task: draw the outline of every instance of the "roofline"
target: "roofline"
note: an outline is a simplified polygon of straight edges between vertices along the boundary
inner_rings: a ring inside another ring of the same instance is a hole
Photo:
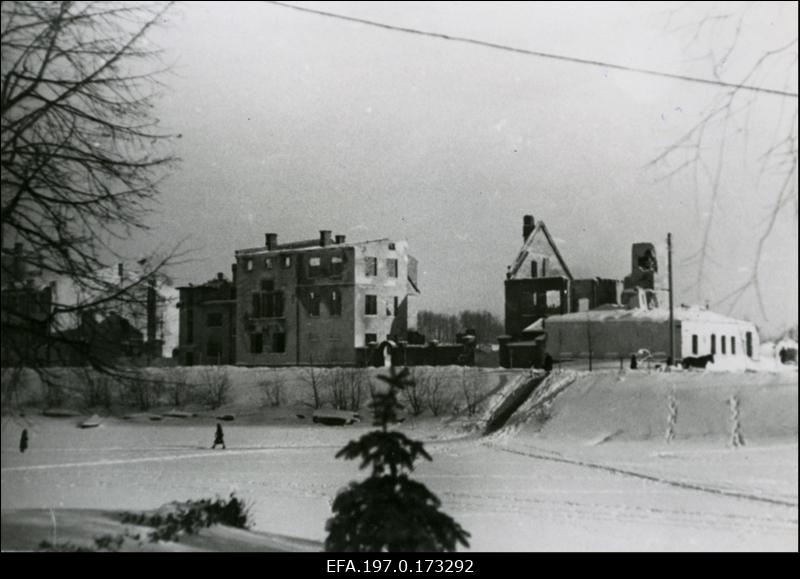
[[[553,250],[562,268],[570,282],[575,281],[567,265],[548,229],[544,221],[539,221],[525,240],[517,255],[515,262],[518,266],[511,273],[511,279],[514,279],[524,261],[519,259],[519,255],[531,245],[534,237],[539,229],[543,231],[549,244]]]
[[[567,274],[568,278],[573,282],[573,277],[561,254],[546,225],[543,221],[540,221],[538,225],[540,225],[545,234],[559,261],[562,267]]]
[[[314,245],[299,247],[284,247],[280,245],[275,249],[268,249],[264,246],[260,247],[240,249],[234,251],[234,256],[245,255],[255,255],[276,254],[294,253],[315,250],[324,250],[349,247],[355,247],[371,243],[384,242],[408,242],[404,239],[393,240],[389,238],[380,238],[378,239],[368,240],[353,242],[337,243],[333,242],[329,245],[324,246],[318,245]]]

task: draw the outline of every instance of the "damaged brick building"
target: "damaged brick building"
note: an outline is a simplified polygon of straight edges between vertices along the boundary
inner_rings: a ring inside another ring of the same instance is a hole
[[[523,243],[513,263],[508,269],[505,284],[505,335],[500,337],[500,360],[504,367],[528,367],[541,364],[544,353],[544,332],[529,328],[540,320],[549,316],[589,310],[604,304],[620,303],[624,286],[619,280],[598,278],[575,279],[572,274],[546,225],[543,221],[535,222],[533,215],[524,215],[522,231]]]
[[[174,355],[182,366],[205,365],[234,364],[236,359],[236,294],[234,282],[225,278],[224,273],[218,273],[216,278],[197,286],[190,285],[178,288],[180,295],[178,307],[180,311],[179,330],[180,339],[178,348]]]
[[[236,363],[240,365],[355,365],[363,362],[365,350],[386,341],[403,339],[415,325],[419,288],[417,278],[417,260],[409,254],[407,242],[387,239],[348,243],[344,235],[333,236],[330,230],[322,230],[316,239],[280,244],[276,233],[266,233],[264,246],[235,251],[234,279],[236,298]]]

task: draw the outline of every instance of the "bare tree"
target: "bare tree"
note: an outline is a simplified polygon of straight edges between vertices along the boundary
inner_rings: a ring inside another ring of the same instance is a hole
[[[365,379],[365,370],[361,368],[353,368],[337,367],[331,369],[326,373],[324,382],[329,396],[329,400],[336,409],[357,411],[360,409],[364,391]]]
[[[459,386],[465,402],[465,408],[469,416],[473,416],[477,413],[479,404],[481,399],[481,389],[479,380],[475,372],[462,367],[460,375],[458,378]]]
[[[204,371],[204,383],[205,391],[204,402],[212,409],[216,409],[228,402],[231,388],[231,384],[227,369],[224,367],[211,367]]]
[[[410,375],[411,381],[414,385],[402,390],[402,393],[405,401],[411,409],[412,414],[416,417],[423,413],[425,404],[425,392],[427,389],[427,377],[423,369],[417,368],[411,368],[411,373]]]
[[[435,418],[440,415],[453,403],[453,395],[448,391],[447,382],[446,371],[440,371],[432,368],[429,373],[419,376],[421,380],[417,387],[422,387],[421,391],[425,401],[426,405]]]
[[[141,273],[127,283],[105,275],[110,264],[126,261],[116,246],[147,228],[145,220],[167,169],[177,161],[167,148],[172,137],[158,130],[152,106],[161,89],[159,51],[147,42],[147,33],[162,21],[173,3],[36,1],[3,2],[0,21],[0,42],[2,66],[0,152],[2,192],[3,300],[2,305],[3,365],[35,367],[46,381],[54,379],[45,369],[54,364],[80,363],[108,373],[119,369],[104,356],[95,354],[91,346],[104,341],[98,333],[88,336],[74,331],[74,324],[93,314],[118,311],[124,303],[142,303],[148,285],[176,253],[174,249],[140,260]],[[24,285],[32,271],[39,280],[69,280],[70,297],[35,291]]]
[[[302,370],[299,378],[310,387],[312,396],[309,404],[315,409],[321,408],[323,401],[322,397],[324,377],[324,370],[313,365],[313,358],[309,358],[309,365]]]
[[[264,401],[265,405],[272,407],[280,407],[284,402],[285,395],[284,391],[285,387],[285,382],[278,369],[274,368],[270,370],[270,377],[260,382],[259,384],[263,390]]]
[[[746,292],[753,290],[763,316],[767,317],[759,281],[765,245],[775,229],[779,216],[794,208],[795,226],[798,212],[797,168],[798,95],[796,86],[798,57],[796,27],[793,38],[776,38],[773,46],[748,55],[748,33],[755,17],[764,17],[764,11],[773,11],[771,19],[781,21],[796,10],[796,3],[787,2],[765,3],[756,2],[738,3],[703,4],[704,13],[698,17],[695,7],[688,5],[669,12],[668,31],[687,38],[686,50],[691,60],[706,62],[714,80],[719,81],[720,91],[694,124],[652,161],[651,165],[662,171],[664,180],[686,173],[690,176],[696,193],[698,214],[704,201],[707,206],[702,242],[689,262],[697,266],[696,286],[700,292],[707,263],[714,263],[713,233],[719,219],[719,209],[726,196],[726,168],[732,161],[730,151],[738,146],[747,152],[752,129],[759,112],[767,110],[774,114],[770,140],[754,153],[758,169],[757,194],[768,200],[769,211],[759,230],[751,267],[745,282],[717,301],[721,304],[728,303],[731,310]],[[733,62],[746,64],[740,72],[729,72]],[[777,79],[782,79],[783,86],[767,86]]]

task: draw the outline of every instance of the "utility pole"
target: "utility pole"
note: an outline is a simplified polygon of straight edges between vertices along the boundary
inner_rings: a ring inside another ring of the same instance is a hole
[[[671,233],[668,233],[667,238],[668,262],[668,275],[669,297],[669,351],[670,360],[673,365],[677,362],[675,361],[674,318],[673,282],[672,269],[672,240]]]

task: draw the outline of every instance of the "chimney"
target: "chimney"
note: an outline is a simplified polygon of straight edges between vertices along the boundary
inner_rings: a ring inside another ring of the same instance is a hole
[[[265,244],[268,250],[276,250],[278,245],[277,240],[277,233],[265,233]]]
[[[523,230],[522,232],[523,236],[523,240],[527,240],[527,239],[531,233],[535,228],[535,221],[533,215],[525,215],[523,218]]]
[[[332,232],[329,230],[320,230],[320,246],[325,247],[331,244],[331,238]]]
[[[335,243],[338,244],[344,244],[346,240],[346,236],[342,234],[337,234],[335,237]]]
[[[223,281],[224,279],[224,275],[222,272],[218,272],[217,275],[217,280],[219,281]]]

